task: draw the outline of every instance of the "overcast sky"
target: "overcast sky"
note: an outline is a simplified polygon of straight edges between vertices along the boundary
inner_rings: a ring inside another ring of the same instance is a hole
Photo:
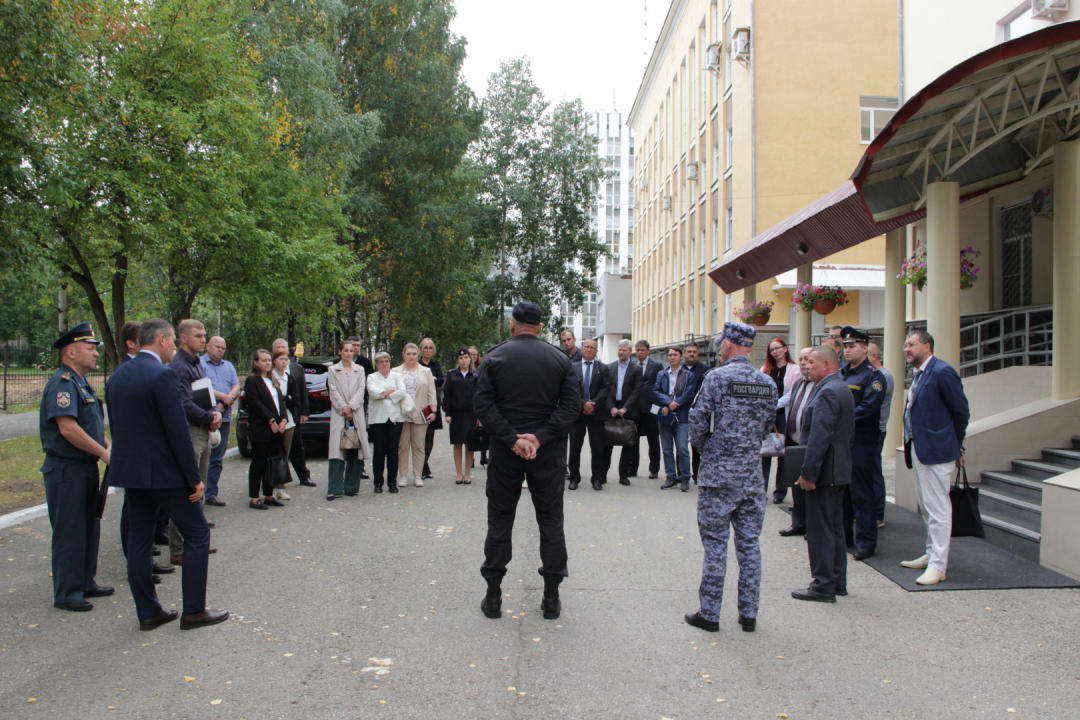
[[[468,54],[463,70],[466,81],[480,99],[485,95],[489,76],[498,70],[500,61],[526,56],[530,59],[534,80],[550,101],[581,97],[587,110],[630,109],[642,78],[647,60],[667,12],[669,0],[547,0],[541,2],[524,2],[520,0],[456,0],[457,16],[451,30],[468,40]]]

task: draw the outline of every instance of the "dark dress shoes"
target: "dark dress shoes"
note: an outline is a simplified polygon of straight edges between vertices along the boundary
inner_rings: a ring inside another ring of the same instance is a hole
[[[384,488],[380,485],[376,485],[374,488],[374,493],[382,493]]]
[[[494,597],[486,596],[482,601],[480,606],[483,613],[488,619],[497,619],[501,617],[501,596]]]
[[[152,549],[152,556],[156,557],[161,555],[161,549],[155,546]]]
[[[69,602],[54,602],[54,607],[58,609],[62,609],[74,612],[85,612],[93,610],[93,604],[85,600]]]
[[[335,500],[337,496],[333,495],[331,495],[327,494],[325,499],[329,502]]]
[[[683,481],[681,484],[681,492],[689,492],[689,481]]]
[[[708,632],[719,632],[719,625],[718,621],[708,621],[701,617],[699,611],[692,614],[685,614],[684,619],[687,624],[699,628]]]
[[[792,525],[785,529],[778,532],[781,537],[801,536],[806,534],[806,528]]]
[[[651,472],[647,475],[649,479],[658,479],[658,472]]]
[[[574,490],[578,489],[579,485],[579,481],[571,481],[569,484],[568,489],[570,490]]]
[[[738,620],[739,624],[744,632],[754,632],[756,628],[756,618],[749,618],[739,615]]]
[[[207,554],[214,554],[218,552],[217,548],[213,547],[209,547],[207,552],[209,553]]]
[[[364,471],[361,471],[360,476],[361,479],[370,479],[369,475]],[[314,485],[314,482],[310,484]]]
[[[826,594],[814,591],[809,589],[792,591],[791,596],[795,599],[807,601],[811,601],[829,603],[835,603],[836,599],[835,595]]]
[[[251,509],[264,510],[268,509],[267,504],[261,499],[256,500],[249,500],[249,508]]]
[[[173,556],[170,559],[170,563],[175,566],[181,566],[183,562],[183,555]]]
[[[152,578],[153,584],[157,585],[161,584],[162,580],[161,576],[153,573]]]
[[[542,598],[541,606],[544,619],[559,619],[561,612],[561,602],[559,596],[549,597],[546,596]]]
[[[349,497],[353,497],[357,495],[357,493],[351,492],[344,492],[345,496]]]
[[[208,527],[212,529],[215,528],[216,528],[216,524],[213,522],[208,521],[207,524]]]
[[[393,494],[397,494],[399,491],[396,485],[392,485],[388,487],[388,492]]]
[[[628,486],[631,484],[629,480],[630,479],[623,477],[625,478],[620,478],[619,482],[621,485]]]
[[[217,496],[210,496],[204,499],[204,504],[206,505],[220,507],[226,506],[226,502],[218,499]]]
[[[158,575],[165,574],[170,574],[175,572],[175,567],[168,565],[161,565],[155,561],[153,563],[153,572]]]
[[[677,480],[668,478],[665,482],[661,487],[662,490],[667,489],[674,487],[679,484]]]
[[[285,507],[284,503],[280,501],[275,498],[267,498],[262,501],[268,506]]]
[[[786,498],[786,496],[779,496],[774,494],[773,497],[773,504],[782,504]]]
[[[592,481],[592,487],[595,491],[599,491],[603,490],[603,484],[598,481]]]
[[[858,549],[854,555],[854,559],[858,561],[862,561],[874,556],[874,550],[870,549]]]
[[[95,587],[84,592],[84,597],[89,598],[104,597],[113,595],[115,591],[113,587],[103,586],[95,586]]]
[[[846,587],[838,587],[836,590],[836,595],[845,597],[849,594]]]
[[[223,622],[229,618],[229,611],[213,611],[205,609],[199,613],[185,613],[181,616],[180,625],[180,630],[186,630],[213,625]]]
[[[155,535],[154,544],[164,546],[169,545],[169,539],[167,534],[164,533]]]
[[[140,630],[147,631],[153,630],[162,625],[175,620],[179,617],[179,612],[175,610],[162,610],[162,612],[150,619],[140,621]]]
[[[310,487],[316,487],[316,483],[315,483],[309,478],[301,478],[299,482],[300,485]]]

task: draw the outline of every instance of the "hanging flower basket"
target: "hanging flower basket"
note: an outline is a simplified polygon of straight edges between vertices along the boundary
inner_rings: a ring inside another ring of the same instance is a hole
[[[847,304],[847,294],[838,286],[797,285],[792,297],[792,301],[799,311],[806,312],[814,311],[823,315],[827,315],[834,311],[837,306]]]
[[[742,308],[735,311],[733,315],[745,323],[751,323],[756,326],[765,326],[769,321],[774,303],[769,301],[745,301]]]
[[[910,257],[901,264],[901,272],[896,276],[902,283],[914,286],[919,292],[924,289],[927,279],[927,265],[925,244],[919,243]],[[969,246],[960,251],[960,285],[962,290],[971,289],[974,285],[980,268],[973,263],[982,253]]]

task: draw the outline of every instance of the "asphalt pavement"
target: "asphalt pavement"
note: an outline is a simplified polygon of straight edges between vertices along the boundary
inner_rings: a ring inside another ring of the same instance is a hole
[[[358,497],[325,502],[326,461],[311,462],[319,487],[294,489],[286,508],[256,511],[245,508],[247,461],[229,459],[223,481],[226,508],[207,508],[218,553],[211,557],[208,604],[234,613],[223,625],[181,633],[177,623],[140,633],[118,542],[119,496],[112,496],[105,516],[98,581],[119,587],[116,597],[96,599],[94,612],[78,614],[52,609],[49,570],[50,527],[46,517],[0,533],[0,718],[495,718],[576,720],[586,718],[779,718],[783,719],[1075,717],[1080,666],[1080,592],[1069,590],[908,593],[869,567],[851,562],[848,596],[831,605],[796,602],[788,594],[809,582],[805,542],[777,536],[789,517],[770,504],[762,538],[764,576],[757,633],[742,633],[736,622],[734,555],[718,634],[707,633],[683,624],[682,613],[695,610],[702,552],[695,521],[695,494],[658,490],[659,482],[636,477],[628,488],[611,481],[601,493],[583,487],[565,495],[570,577],[562,586],[563,614],[557,621],[542,620],[537,531],[527,491],[523,491],[512,566],[504,584],[504,618],[488,621],[478,608],[485,586],[479,574],[486,523],[483,481],[456,487],[451,453],[441,446],[433,458],[436,480],[396,495],[374,495],[368,482]],[[180,571],[158,586],[165,607],[180,606]]]
[[[39,431],[39,415],[37,411],[18,413],[8,413],[0,412],[0,442],[26,436],[37,435]]]

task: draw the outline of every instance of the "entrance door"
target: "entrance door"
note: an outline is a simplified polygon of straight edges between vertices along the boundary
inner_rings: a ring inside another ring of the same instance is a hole
[[[1030,201],[1001,209],[1001,234],[1002,242],[1001,265],[1001,288],[1002,308],[1026,307],[1032,305],[1032,213]]]

